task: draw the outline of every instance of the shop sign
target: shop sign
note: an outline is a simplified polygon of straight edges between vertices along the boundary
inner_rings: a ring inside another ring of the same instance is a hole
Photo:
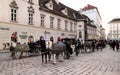
[[[20,32],[22,33],[18,36],[22,39],[26,39],[28,37],[27,32]]]
[[[8,28],[4,27],[0,27],[0,30],[11,30]]]
[[[69,34],[69,36],[75,36],[75,34]]]

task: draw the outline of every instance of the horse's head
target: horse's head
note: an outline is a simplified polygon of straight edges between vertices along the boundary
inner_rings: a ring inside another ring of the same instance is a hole
[[[52,47],[52,42],[50,41],[46,41],[46,48],[47,48],[51,49]]]

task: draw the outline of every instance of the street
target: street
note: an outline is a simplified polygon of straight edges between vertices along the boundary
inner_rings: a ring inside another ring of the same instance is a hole
[[[62,62],[57,61],[57,63],[58,64],[54,65],[50,62],[46,63],[42,63],[41,59],[41,55],[37,56],[24,58],[22,59],[12,60],[9,52],[7,53],[0,53],[0,75],[120,75],[120,51],[113,51],[109,49],[109,46],[101,51],[96,51],[92,53],[81,53],[77,56],[75,56],[75,54],[72,55],[70,59],[66,59]]]

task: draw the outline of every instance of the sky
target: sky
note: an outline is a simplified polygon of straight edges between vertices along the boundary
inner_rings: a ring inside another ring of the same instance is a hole
[[[105,28],[106,29],[106,33],[108,33],[108,22],[109,22],[114,18],[120,18],[120,0],[57,0],[60,2],[69,7],[78,11],[81,9],[79,8],[82,8],[86,6],[88,4],[92,5],[97,7],[99,12],[102,19],[102,23],[101,23],[104,29]]]

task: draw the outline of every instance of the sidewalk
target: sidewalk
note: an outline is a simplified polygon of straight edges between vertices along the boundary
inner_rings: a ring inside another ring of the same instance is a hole
[[[0,49],[0,53],[9,53],[11,51],[7,50]]]

